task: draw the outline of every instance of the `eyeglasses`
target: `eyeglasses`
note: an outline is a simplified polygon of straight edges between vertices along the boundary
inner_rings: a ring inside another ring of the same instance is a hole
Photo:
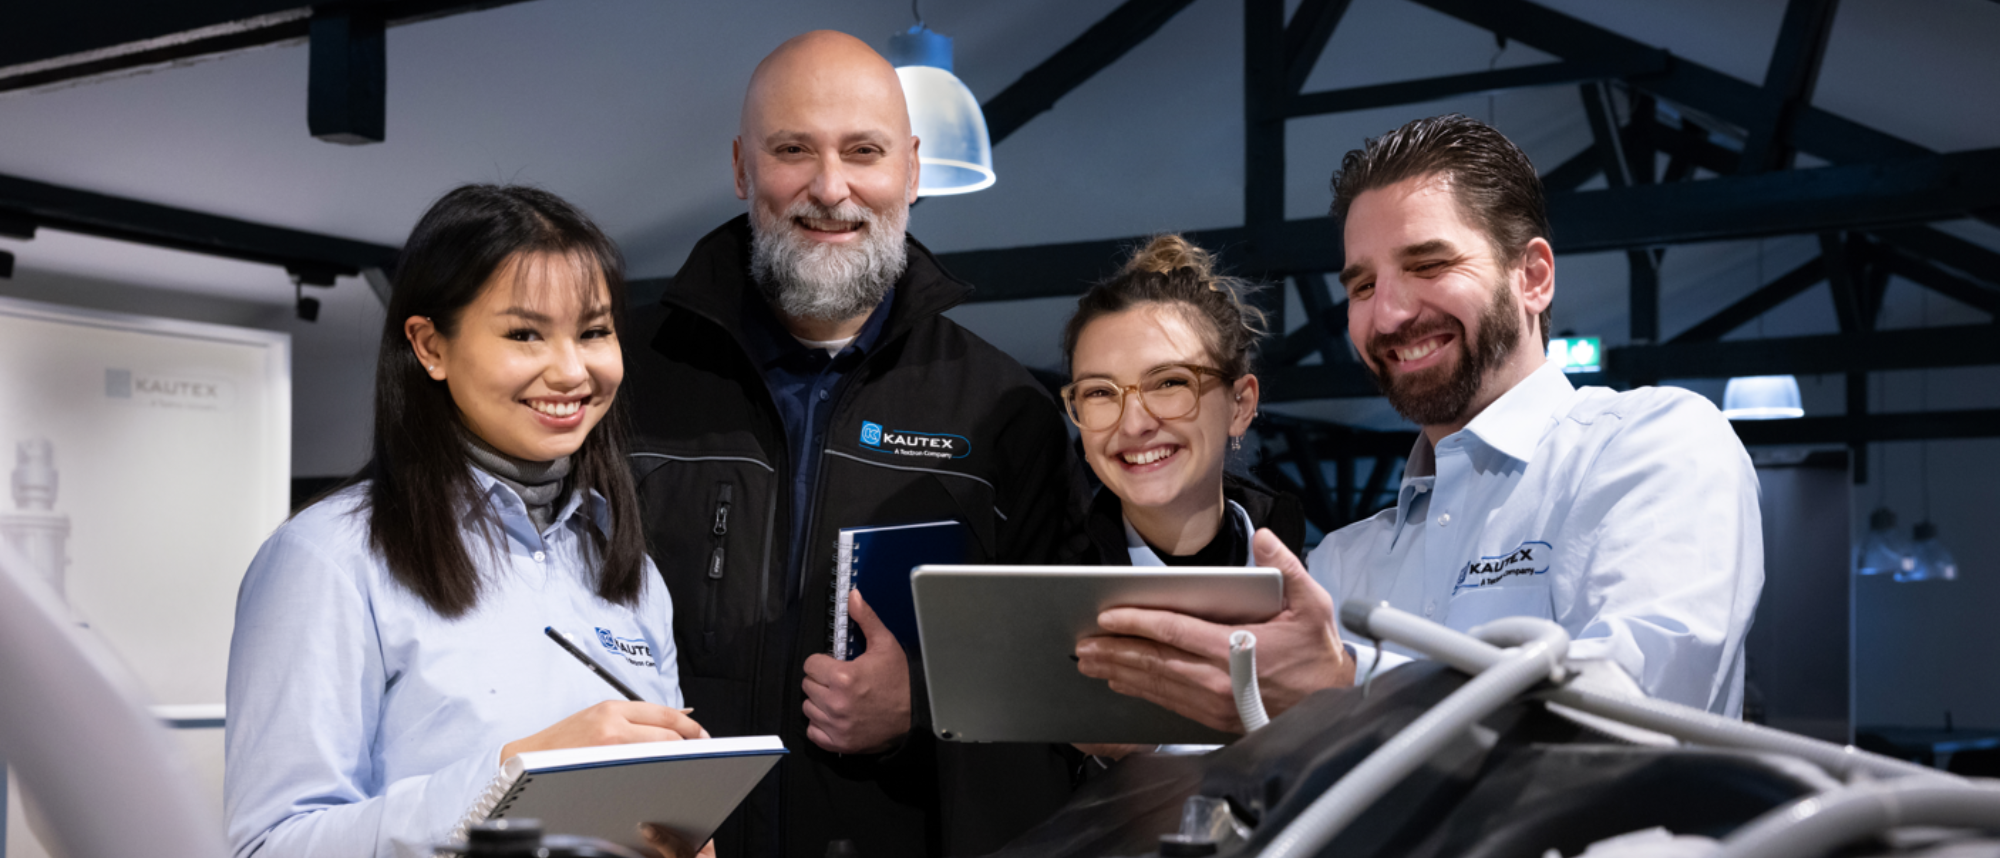
[[[1127,393],[1137,392],[1143,407],[1156,418],[1163,421],[1193,418],[1198,415],[1202,377],[1206,376],[1229,382],[1230,376],[1216,369],[1188,364],[1171,364],[1158,367],[1146,373],[1137,385],[1120,385],[1104,378],[1093,378],[1066,385],[1059,391],[1068,416],[1079,428],[1089,431],[1104,431],[1116,426],[1122,420]]]

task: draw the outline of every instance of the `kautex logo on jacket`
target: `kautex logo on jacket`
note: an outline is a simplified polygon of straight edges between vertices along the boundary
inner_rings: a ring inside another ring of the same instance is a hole
[[[896,455],[954,459],[966,458],[970,451],[970,441],[963,436],[944,433],[931,433],[900,430],[886,430],[881,423],[863,421],[859,442],[865,449]]]

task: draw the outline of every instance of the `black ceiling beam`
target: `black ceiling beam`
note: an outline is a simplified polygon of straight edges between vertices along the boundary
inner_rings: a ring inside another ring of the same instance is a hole
[[[1570,253],[1695,242],[1908,225],[1963,217],[2000,206],[2000,148],[1917,158],[1551,196],[1548,207],[1559,251]]]
[[[1688,328],[1671,339],[1671,343],[1713,342],[1771,310],[1827,278],[1822,258],[1816,257],[1779,277],[1706,319]]]
[[[1793,152],[1789,141],[1792,123],[1809,103],[1817,81],[1838,5],[1837,0],[1789,0],[1764,83],[1765,110],[1757,122],[1749,126],[1740,171],[1747,174],[1786,168],[1792,165]]]
[[[1606,348],[1605,373],[1616,378],[1728,378],[1753,368],[1756,373],[1805,375],[1850,372],[1872,372],[1958,366],[2000,365],[2000,329],[1993,325],[1953,326],[1706,343],[1619,346]]]
[[[2000,286],[2000,253],[1930,227],[1907,227],[1874,231],[1874,236],[1894,246],[1954,269],[1975,279]]]
[[[370,268],[392,271],[399,252],[398,248],[276,227],[0,175],[0,215],[47,228],[280,266],[309,275],[322,271],[351,276]]]
[[[346,4],[316,9],[310,23],[308,95],[308,132],[322,141],[348,145],[379,143],[385,139],[386,117],[386,73],[385,22],[381,7],[370,4]]]
[[[1371,397],[1382,395],[1363,365],[1353,362],[1328,362],[1323,364],[1300,366],[1267,366],[1258,373],[1260,384],[1260,401],[1283,402],[1319,399]]]
[[[1553,195],[1548,200],[1555,247],[1562,254],[1843,230],[1874,230],[1955,218],[2000,206],[2000,148],[1869,164],[1860,164]],[[1114,270],[1128,248],[1146,239],[1137,237],[941,254],[940,259],[954,273],[980,286],[971,300],[990,301],[1075,295]],[[1281,272],[1338,270],[1345,265],[1339,230],[1330,217],[1288,220],[1254,230],[1238,227],[1188,233],[1190,240],[1222,255],[1225,266],[1258,277]]]
[[[1842,332],[1851,333],[1874,329],[1876,316],[1863,287],[1863,267],[1865,263],[1855,249],[1837,233],[1827,232],[1819,235],[1824,271],[1829,284],[1838,326]]]
[[[1614,379],[1647,378],[1660,379],[1729,378],[1753,368],[1756,373],[1806,375],[1874,372],[1960,366],[2000,365],[2000,325],[1956,326],[1721,342],[1615,346],[1606,349],[1604,377]],[[1359,364],[1271,367],[1260,373],[1265,401],[1277,402],[1311,399],[1372,397],[1379,395]]]
[[[314,6],[299,0],[94,0],[90,2],[18,3],[6,13],[6,27],[0,29],[0,93],[67,84],[267,46],[307,40]],[[524,2],[520,0],[375,0],[369,3],[391,27]]]
[[[1602,156],[1593,143],[1557,166],[1542,173],[1541,177],[1546,195],[1569,193],[1601,173]]]
[[[1791,446],[1962,438],[2000,437],[2000,410],[1965,410],[1822,416],[1782,420],[1733,421],[1732,426],[1745,446],[1774,445]]]
[[[1040,114],[1051,109],[1057,101],[1144,41],[1190,4],[1193,0],[1128,0],[1076,38],[982,105],[991,143],[997,144]]]
[[[1888,273],[1900,276],[1922,287],[1996,317],[2000,319],[2000,290],[1982,286],[1940,269],[1929,263],[1889,247],[1877,246],[1871,256],[1872,260]]]
[[[1290,95],[1300,92],[1350,4],[1351,0],[1304,0],[1294,13],[1292,20],[1286,27],[1284,42],[1285,72],[1283,93]]]
[[[1244,65],[1244,223],[1252,228],[1282,222],[1285,218],[1286,132],[1284,109],[1289,93],[1283,90],[1286,75],[1284,45],[1286,40],[1284,0],[1242,0],[1243,11]]]
[[[1569,61],[1611,62],[1656,48],[1652,46],[1526,0],[1412,0],[1417,3]],[[1675,55],[1663,73],[1633,80],[1632,85],[1669,100],[1695,108],[1742,128],[1754,127],[1767,110],[1763,88]],[[1929,154],[1923,147],[1819,109],[1806,107],[1798,112],[1792,128],[1793,147],[1833,162],[1871,161]]]
[[[1557,85],[1574,84],[1663,73],[1669,61],[1664,51],[1651,50],[1642,53],[1607,61],[1559,62],[1303,94],[1291,98],[1286,114],[1291,117],[1303,117],[1434,101],[1451,97]]]

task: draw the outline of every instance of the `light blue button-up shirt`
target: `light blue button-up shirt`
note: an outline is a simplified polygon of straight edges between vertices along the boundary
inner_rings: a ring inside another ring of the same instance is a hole
[[[1571,658],[1607,658],[1625,669],[1649,695],[1732,716],[1742,711],[1743,644],[1762,589],[1763,563],[1757,477],[1747,454],[1724,418],[1707,399],[1677,388],[1574,389],[1555,365],[1544,365],[1434,447],[1421,433],[1408,461],[1396,507],[1330,535],[1308,558],[1309,572],[1339,601],[1381,602],[1464,631],[1504,615],[1552,618],[1572,635]]]
[[[484,584],[477,607],[458,619],[444,619],[396,581],[368,544],[364,484],[318,503],[279,527],[255,556],[241,586],[230,655],[227,695],[225,800],[228,832],[234,856],[426,856],[445,839],[499,770],[501,748],[599,702],[622,697],[544,634],[554,626],[648,701],[681,706],[669,595],[648,560],[640,604],[631,608],[599,600],[582,558],[585,514],[609,528],[602,498],[575,493],[545,532],[536,533],[517,494],[475,468],[479,489],[498,517],[505,543],[491,548],[471,515],[462,534]]]

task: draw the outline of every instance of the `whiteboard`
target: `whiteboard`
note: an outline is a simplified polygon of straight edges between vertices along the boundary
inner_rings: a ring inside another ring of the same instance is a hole
[[[60,568],[48,571],[76,618],[123,658],[156,704],[218,704],[223,699],[237,585],[260,544],[289,513],[291,417],[290,336],[277,332],[126,315],[0,297],[0,467],[13,487],[20,443],[46,441],[53,458],[56,494],[47,510],[22,506],[19,492],[0,491],[0,536],[11,540],[67,528]],[[186,737],[196,765],[219,787],[220,730]],[[13,858],[36,854],[19,815],[19,797],[10,793],[6,841]]]

